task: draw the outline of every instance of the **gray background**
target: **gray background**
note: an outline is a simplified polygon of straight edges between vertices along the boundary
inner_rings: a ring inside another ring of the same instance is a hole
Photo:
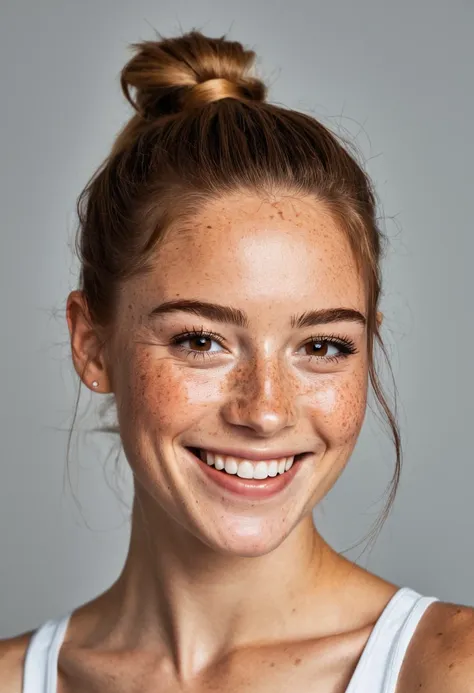
[[[406,461],[395,507],[372,552],[360,555],[364,544],[346,554],[383,577],[445,600],[474,605],[472,408],[473,378],[472,266],[474,250],[472,226],[474,7],[472,0],[331,0],[239,0],[92,0],[2,0],[0,30],[0,62],[2,66],[0,227],[1,374],[0,415],[0,637],[12,636],[88,601],[115,581],[125,559],[129,535],[130,477],[121,457],[118,478],[109,452],[113,441],[102,434],[84,434],[95,423],[97,397],[83,390],[78,424],[70,459],[71,484],[65,476],[67,432],[74,408],[77,383],[72,371],[64,313],[65,298],[77,281],[77,266],[70,250],[76,223],[75,198],[108,151],[118,130],[131,113],[119,90],[118,73],[130,55],[126,44],[155,36],[153,28],[168,36],[196,26],[214,37],[230,31],[230,37],[252,46],[261,57],[258,70],[271,86],[270,99],[312,113],[356,142],[375,181],[391,243],[385,267],[384,328],[399,392]],[[320,530],[339,551],[362,539],[383,507],[385,489],[393,470],[393,450],[381,424],[370,413],[355,452],[341,480],[314,514]]]

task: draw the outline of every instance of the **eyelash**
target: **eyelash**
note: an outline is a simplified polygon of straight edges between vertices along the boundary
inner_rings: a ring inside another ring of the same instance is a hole
[[[304,345],[313,342],[326,343],[332,346],[336,346],[340,349],[340,353],[336,355],[322,357],[315,355],[307,355],[309,360],[315,358],[320,361],[329,362],[337,362],[351,355],[358,353],[354,341],[348,337],[341,337],[334,335],[326,335],[324,336],[312,336],[306,341]],[[213,339],[223,346],[222,342],[225,341],[222,336],[215,332],[211,331],[205,331],[202,327],[198,330],[193,328],[177,335],[172,340],[172,344],[174,345],[187,356],[201,357],[206,358],[212,358],[216,352],[210,353],[197,351],[181,346],[182,342],[194,337],[207,337]]]

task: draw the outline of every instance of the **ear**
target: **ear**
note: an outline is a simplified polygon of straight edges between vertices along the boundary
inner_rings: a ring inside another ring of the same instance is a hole
[[[380,328],[382,324],[384,316],[382,312],[378,311],[377,310],[376,318],[378,327]]]
[[[104,352],[99,333],[92,323],[86,301],[81,291],[73,291],[68,295],[66,310],[66,317],[70,335],[72,357],[75,369],[84,384],[94,392],[106,393],[110,392],[110,383],[105,363]],[[91,384],[95,381],[99,384],[96,388]]]

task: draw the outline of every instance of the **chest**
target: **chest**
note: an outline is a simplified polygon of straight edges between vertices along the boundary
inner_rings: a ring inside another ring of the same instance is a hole
[[[198,673],[183,680],[176,676],[175,669],[170,662],[159,660],[150,653],[116,653],[104,655],[80,651],[63,653],[58,666],[58,681],[56,693],[158,693],[289,693],[346,693],[371,631],[365,630],[339,639],[333,637],[326,642],[301,642],[241,650],[221,658],[216,662]],[[363,693],[356,688],[352,693]]]

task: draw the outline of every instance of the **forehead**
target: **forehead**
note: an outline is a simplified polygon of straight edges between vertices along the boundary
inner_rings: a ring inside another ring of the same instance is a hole
[[[179,296],[208,299],[219,297],[220,301],[263,301],[290,303],[311,302],[312,307],[350,307],[364,311],[365,301],[364,285],[346,235],[324,205],[316,200],[282,196],[270,201],[243,192],[208,202],[194,215],[172,229],[157,254],[157,272],[151,275],[155,288],[168,298]]]

